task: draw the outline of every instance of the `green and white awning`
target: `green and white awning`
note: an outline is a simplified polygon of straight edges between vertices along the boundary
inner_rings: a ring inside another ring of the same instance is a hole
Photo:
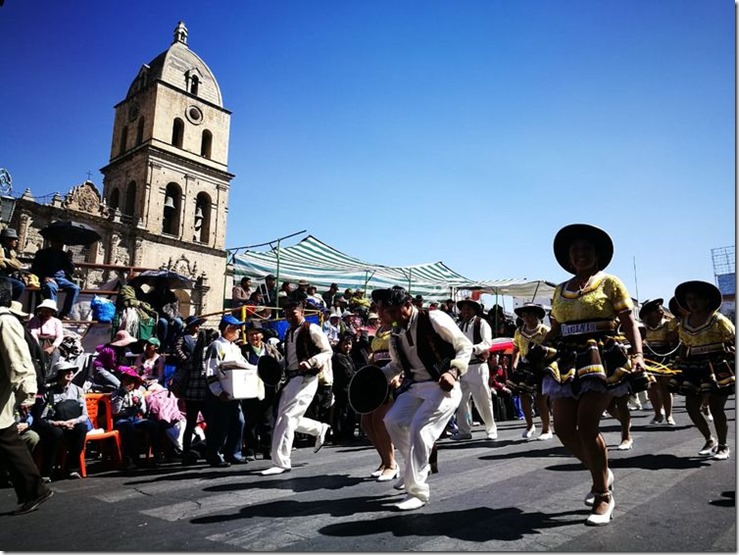
[[[233,257],[233,276],[248,276],[259,282],[268,274],[277,275],[279,266],[279,280],[294,283],[305,280],[316,286],[320,292],[328,289],[331,283],[337,283],[341,292],[346,288],[371,290],[399,285],[406,288],[413,295],[421,294],[426,301],[441,301],[448,298],[463,298],[475,290],[485,293],[515,296],[532,296],[536,290],[540,295],[552,289],[547,282],[510,279],[479,282],[471,280],[452,270],[442,262],[396,267],[369,263],[343,253],[310,235],[295,245],[261,252],[248,250]]]

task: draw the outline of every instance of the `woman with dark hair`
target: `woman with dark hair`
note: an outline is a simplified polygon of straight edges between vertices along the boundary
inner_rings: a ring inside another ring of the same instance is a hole
[[[606,231],[587,224],[572,224],[561,229],[554,238],[554,254],[559,264],[574,276],[556,287],[553,297],[551,316],[552,327],[546,339],[547,349],[540,346],[532,348],[529,355],[545,360],[545,373],[541,391],[551,397],[557,435],[564,446],[584,464],[592,477],[592,487],[584,502],[593,509],[585,522],[589,525],[605,525],[610,522],[615,504],[612,492],[613,474],[608,467],[607,447],[599,426],[601,417],[613,398],[626,394],[633,375],[644,373],[644,364],[641,339],[633,313],[633,302],[622,281],[616,277],[603,272],[613,256],[613,243]],[[622,334],[617,332],[620,323]]]
[[[180,389],[174,392],[180,398],[184,400],[186,420],[186,424],[183,439],[183,446],[182,465],[196,464],[199,456],[191,449],[194,430],[200,414],[207,421],[207,410],[206,397],[208,387],[204,372],[204,353],[207,346],[205,334],[201,327],[205,319],[192,315],[187,317],[184,323],[185,328],[182,334],[177,338],[172,356],[177,366],[176,374]]]
[[[724,409],[727,398],[735,391],[735,325],[718,311],[722,303],[721,293],[715,285],[701,281],[687,281],[677,286],[674,294],[678,304],[689,313],[682,317],[679,329],[679,336],[682,343],[677,367],[683,371],[669,382],[670,389],[685,396],[686,409],[691,419],[705,439],[705,444],[698,454],[720,460],[728,460],[730,451],[727,442],[727,421]],[[701,406],[708,404],[714,421],[718,442],[711,434],[709,424],[701,412]]]

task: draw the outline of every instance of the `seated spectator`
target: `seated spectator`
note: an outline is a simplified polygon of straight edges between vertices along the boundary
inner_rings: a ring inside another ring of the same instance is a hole
[[[43,351],[44,355],[44,376],[50,376],[50,372],[54,365],[59,361],[60,355],[59,348],[64,339],[64,334],[62,321],[55,317],[57,310],[57,306],[56,302],[50,299],[46,299],[36,307],[36,315],[29,322],[27,326],[29,331]]]
[[[370,312],[368,315],[367,322],[363,329],[366,333],[369,341],[371,342],[372,338],[376,335],[377,330],[380,326],[380,322],[378,314],[374,312]]]
[[[42,476],[50,478],[58,449],[63,445],[67,452],[67,468],[66,477],[80,479],[79,462],[87,431],[88,416],[84,391],[80,387],[72,383],[77,367],[63,360],[54,366],[53,386],[46,392],[40,405],[33,427],[40,437],[43,454],[41,469]]]
[[[327,291],[322,294],[321,296],[324,302],[324,306],[330,310],[334,305],[334,298],[338,291],[338,284],[332,283]]]
[[[264,303],[262,293],[258,291],[254,291],[246,302],[244,306],[246,306],[245,313],[245,318],[270,319],[272,312]],[[233,312],[234,316],[238,318],[241,317],[241,311],[239,310]]]
[[[93,363],[93,383],[109,390],[118,388],[121,382],[117,376],[120,372],[121,368],[128,366],[126,356],[126,352],[131,345],[137,342],[136,338],[124,330],[120,330],[116,334],[113,341],[103,345],[99,345],[96,349],[97,355]]]
[[[322,297],[317,294],[317,290],[316,286],[310,285],[306,289],[307,298],[306,299],[306,307],[318,309],[323,310],[326,306]],[[307,305],[312,305],[310,307]]]
[[[71,252],[65,252],[63,240],[55,239],[50,239],[50,246],[36,252],[30,271],[37,276],[41,282],[43,297],[57,302],[58,289],[66,290],[66,298],[59,315],[59,319],[67,319],[79,296],[80,288],[72,279],[75,267],[71,259]]]
[[[348,310],[348,301],[343,293],[337,293],[334,297],[334,302],[333,307],[331,307],[332,310],[341,314]]]
[[[413,298],[412,302],[414,306],[419,309],[422,309],[424,300],[422,295],[418,294]]]
[[[26,286],[21,271],[24,267],[17,257],[18,237],[16,230],[11,228],[5,228],[0,233],[0,276],[4,277],[9,281],[12,286],[12,299],[16,300],[21,296],[24,291]]]
[[[164,375],[165,357],[158,352],[160,346],[160,342],[155,336],[147,340],[144,345],[144,351],[138,355],[134,362],[134,366],[142,379],[145,389],[152,391],[163,388],[164,380]]]
[[[114,428],[120,431],[123,450],[125,454],[124,463],[124,469],[129,469],[135,464],[139,464],[139,455],[140,447],[136,433],[139,429],[144,432],[148,438],[154,455],[153,466],[158,467],[163,459],[161,439],[161,431],[159,423],[148,418],[148,412],[142,387],[143,381],[134,368],[130,367],[120,367],[121,385],[112,395],[111,400]]]
[[[182,332],[184,324],[178,309],[179,302],[174,292],[168,288],[165,282],[157,280],[148,293],[144,294],[143,299],[158,313],[157,328],[157,336],[161,344],[162,351],[167,352],[174,346],[174,340]]]
[[[120,316],[119,330],[125,330],[134,337],[141,338],[141,330],[146,328],[150,336],[153,331],[154,327],[158,318],[158,313],[152,306],[143,299],[145,294],[138,285],[125,284],[120,290],[116,302],[116,310]]]
[[[308,292],[307,290],[310,285],[309,281],[303,280],[299,280],[297,287],[289,296],[294,299],[300,300],[308,297]]]
[[[342,330],[341,316],[337,313],[331,313],[328,319],[323,324],[322,329],[327,336],[330,344],[333,347],[338,344]]]
[[[252,293],[251,286],[251,278],[246,276],[241,278],[240,283],[232,288],[232,308],[235,308],[244,305],[250,297]]]
[[[349,305],[349,309],[354,312],[364,317],[369,313],[370,304],[371,304],[370,300],[364,297],[364,291],[360,289],[357,289],[350,300]]]

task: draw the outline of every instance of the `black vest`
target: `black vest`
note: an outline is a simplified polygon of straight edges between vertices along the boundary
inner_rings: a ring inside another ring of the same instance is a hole
[[[438,380],[443,372],[448,369],[449,363],[455,356],[456,352],[453,345],[444,340],[433,328],[427,309],[419,309],[417,317],[416,350],[419,358],[433,379]],[[396,349],[406,377],[410,376],[411,367],[403,350],[396,342]]]

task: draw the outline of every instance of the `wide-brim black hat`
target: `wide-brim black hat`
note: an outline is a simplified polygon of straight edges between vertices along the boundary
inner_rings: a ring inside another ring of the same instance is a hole
[[[639,317],[642,321],[645,315],[651,311],[656,309],[662,306],[664,302],[664,298],[657,298],[652,300],[648,300],[644,303],[639,311]]]
[[[526,303],[520,307],[514,308],[514,313],[521,318],[524,312],[532,312],[536,315],[539,320],[543,320],[546,315],[546,311],[543,306],[535,303]]]
[[[681,313],[680,310],[685,311],[687,310],[677,302],[677,300],[673,295],[670,299],[668,303],[668,308],[670,312],[676,317],[680,317]]]
[[[678,304],[687,311],[686,296],[688,292],[693,292],[708,299],[709,304],[708,309],[711,312],[718,310],[722,304],[723,300],[720,290],[714,284],[698,280],[684,282],[678,285],[675,290],[674,296]]]
[[[457,308],[460,309],[465,305],[470,305],[474,310],[477,315],[482,311],[482,306],[478,302],[471,299],[462,299],[456,303]]]
[[[587,224],[570,224],[559,230],[554,239],[553,248],[556,259],[560,266],[570,273],[574,273],[570,260],[569,252],[571,244],[575,241],[581,239],[592,243],[595,247],[598,264],[598,269],[602,270],[606,268],[612,259],[614,247],[610,236],[603,229]]]

